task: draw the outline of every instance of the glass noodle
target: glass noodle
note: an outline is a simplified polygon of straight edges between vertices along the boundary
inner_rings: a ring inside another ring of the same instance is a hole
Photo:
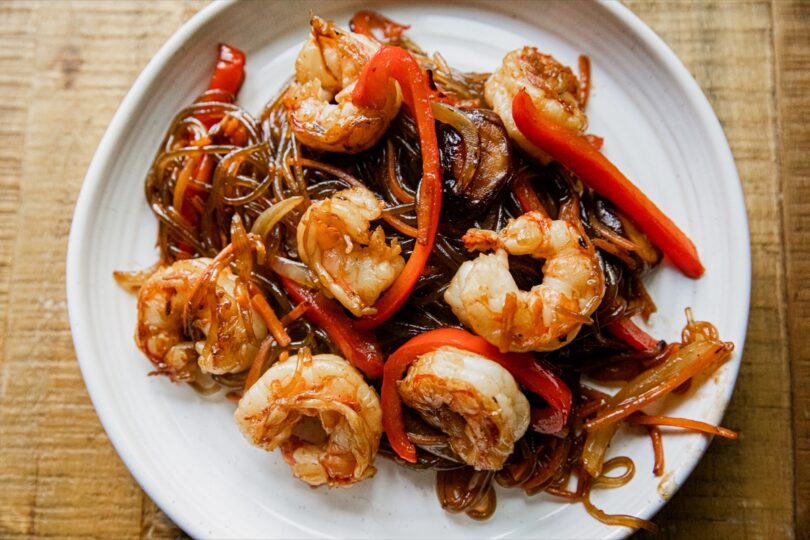
[[[439,52],[429,56],[404,34],[405,27],[364,11],[353,19],[353,26],[370,29],[380,40],[408,49],[429,74],[441,98],[433,103],[444,169],[460,170],[457,190],[446,189],[439,232],[425,270],[403,307],[374,332],[386,357],[410,338],[434,329],[460,325],[442,295],[461,264],[473,257],[459,239],[469,227],[497,230],[522,213],[526,195],[546,216],[578,222],[595,247],[605,278],[605,295],[590,321],[569,346],[540,356],[559,373],[574,393],[574,407],[565,430],[552,436],[528,430],[500,472],[475,471],[454,454],[444,434],[427,425],[417,414],[406,411],[407,436],[418,447],[415,465],[400,460],[383,438],[380,453],[404,466],[438,471],[437,493],[442,507],[480,520],[490,517],[497,506],[495,485],[522,489],[528,495],[544,492],[571,501],[581,501],[590,514],[604,523],[650,528],[652,524],[632,517],[607,515],[589,502],[592,489],[615,489],[628,483],[636,471],[629,457],[606,457],[607,447],[621,425],[638,424],[651,432],[663,473],[663,455],[657,423],[707,431],[697,425],[641,415],[641,409],[727,359],[733,346],[720,340],[711,324],[688,321],[682,342],[639,351],[607,330],[614,323],[637,315],[646,318],[657,309],[643,283],[644,275],[659,264],[662,256],[632,222],[560,164],[540,165],[513,145],[511,162],[501,171],[505,180],[485,203],[474,207],[457,194],[470,184],[484,144],[468,110],[487,106],[482,96],[486,73],[462,73],[449,66]],[[422,172],[419,138],[413,118],[404,106],[382,139],[370,149],[353,155],[314,151],[298,142],[283,104],[289,81],[256,117],[212,90],[172,118],[145,180],[145,197],[159,224],[157,243],[161,266],[189,257],[211,257],[232,269],[271,331],[257,346],[259,351],[250,369],[240,374],[211,376],[194,373],[186,381],[203,394],[223,389],[235,400],[275,362],[305,347],[315,354],[338,351],[325,332],[304,318],[308,305],[291,301],[278,276],[312,288],[317,281],[297,253],[296,226],[311,200],[323,199],[354,185],[366,185],[386,206],[381,223],[388,241],[397,240],[407,261],[415,244],[419,184]],[[528,257],[510,257],[510,267],[519,287],[527,290],[542,280],[541,263]],[[152,271],[115,274],[121,284],[135,290]],[[583,56],[580,101],[584,105],[589,95],[590,63]],[[623,384],[615,396],[602,393],[585,380]],[[213,279],[200,285],[199,294],[213,294]],[[535,397],[529,397],[533,408],[542,406]],[[465,152],[450,152],[451,144]]]

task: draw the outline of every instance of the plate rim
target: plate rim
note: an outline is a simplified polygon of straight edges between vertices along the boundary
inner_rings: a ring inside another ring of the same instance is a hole
[[[130,473],[144,491],[180,529],[195,537],[206,536],[201,525],[187,516],[154,479],[144,472],[137,455],[126,441],[127,436],[118,427],[113,409],[102,407],[99,374],[90,369],[89,362],[81,360],[91,355],[92,338],[83,328],[86,322],[80,319],[82,256],[88,248],[85,240],[91,221],[91,210],[103,191],[105,180],[103,173],[112,152],[120,143],[125,125],[162,67],[207,22],[231,8],[239,0],[218,0],[204,7],[182,24],[157,51],[135,80],[118,107],[95,152],[82,183],[70,226],[66,263],[66,293],[69,323],[76,356],[90,399],[108,438]],[[730,383],[722,393],[722,406],[714,409],[717,422],[724,416],[736,386],[743,355],[750,310],[751,280],[752,268],[749,224],[742,186],[731,149],[716,113],[697,82],[683,63],[661,37],[628,8],[621,3],[596,0],[629,30],[639,36],[646,47],[656,54],[662,65],[680,84],[690,105],[694,107],[707,131],[706,133],[723,155],[716,155],[716,162],[724,172],[723,179],[736,180],[731,210],[744,226],[737,234],[743,238],[743,259],[737,267],[745,287],[739,300],[744,300],[744,316],[740,318],[742,328],[735,329],[744,342],[735,344],[739,360],[731,366]],[[671,473],[666,497],[650,502],[638,516],[648,520],[664,507],[686,481],[705,454],[712,439],[704,436],[697,444],[695,458]],[[617,527],[604,538],[617,538],[629,535],[632,531],[624,527]]]

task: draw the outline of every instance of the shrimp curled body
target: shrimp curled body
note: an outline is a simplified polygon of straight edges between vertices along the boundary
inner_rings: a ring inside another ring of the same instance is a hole
[[[349,153],[355,153],[368,149],[380,139],[399,110],[401,99],[398,84],[391,80],[386,105],[380,110],[358,107],[351,101],[351,94],[362,69],[380,46],[364,36],[343,30],[316,16],[311,19],[311,33],[295,62],[295,79],[285,97],[284,104],[290,114],[291,123],[298,139],[307,146],[318,150]]]
[[[430,424],[446,433],[450,447],[468,464],[479,470],[499,470],[514,449],[514,445],[525,433],[529,425],[530,409],[528,401],[509,372],[497,363],[482,356],[450,347],[443,347],[422,355],[412,364],[404,379],[398,383],[398,390],[405,404],[417,411]]]
[[[306,349],[297,355],[275,364],[247,391],[239,403],[235,416],[240,431],[253,444],[269,451],[280,448],[294,475],[312,486],[327,485],[346,487],[375,474],[374,462],[382,432],[382,414],[377,394],[364,380],[361,374],[342,358],[331,354],[311,355]]]
[[[578,80],[569,67],[563,65],[551,56],[542,53],[532,46],[509,52],[505,57],[501,66],[489,78],[485,84],[485,99],[501,118],[511,138],[524,150],[545,164],[550,161],[550,157],[526,139],[517,127],[512,116],[512,103],[514,98],[521,89],[525,89],[539,113],[579,134],[583,134],[587,126],[587,116],[581,108],[578,99],[579,85]]]
[[[212,261],[209,257],[178,261],[156,271],[141,287],[138,294],[138,315],[135,339],[138,346],[162,373],[169,375],[172,380],[185,380],[191,378],[197,366],[204,373],[218,374],[242,372],[249,367],[258,349],[258,344],[267,332],[264,322],[249,308],[242,310],[236,297],[238,286],[236,277],[227,266],[220,271],[212,297],[205,298],[184,316],[197,282]],[[216,334],[210,335],[214,325]]]
[[[462,239],[469,250],[497,250],[492,254],[482,254],[476,259],[463,263],[451,281],[444,297],[460,321],[503,351],[519,352],[556,350],[570,343],[598,306],[604,294],[604,277],[593,247],[582,232],[566,221],[550,219],[537,212],[529,212],[511,221],[499,232],[471,228]],[[546,261],[543,267],[543,282],[528,291],[519,290],[509,270],[508,255],[526,255]]]
[[[298,249],[301,260],[313,270],[322,288],[358,317],[375,313],[376,309],[372,307],[380,294],[392,284],[404,267],[404,258],[400,255],[401,249],[396,240],[387,246],[383,229],[379,226],[372,231],[370,221],[381,218],[384,204],[366,187],[358,186],[335,193],[331,198],[312,202],[297,226]]]

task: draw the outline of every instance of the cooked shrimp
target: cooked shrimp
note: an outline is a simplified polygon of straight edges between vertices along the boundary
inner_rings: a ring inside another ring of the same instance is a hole
[[[313,202],[302,217],[297,229],[297,237],[299,257],[317,276],[320,286],[358,317],[376,313],[376,309],[372,307],[382,292],[392,284],[404,267],[404,258],[400,255],[401,249],[395,238],[388,246],[381,226],[371,231],[370,221],[381,218],[384,203],[365,187],[357,186],[335,193],[331,198]]]
[[[525,89],[537,109],[549,118],[567,127],[577,133],[583,133],[587,126],[587,118],[578,101],[579,85],[577,78],[570,68],[561,64],[551,56],[542,53],[532,46],[510,52],[505,56],[501,66],[489,78],[485,84],[485,98],[488,103],[499,115],[512,139],[522,148],[545,164],[550,161],[550,157],[527,140],[515,125],[512,114],[512,101],[521,88]]]
[[[285,460],[291,467],[294,475],[312,486],[327,484],[331,486],[348,486],[375,474],[374,462],[382,432],[382,414],[377,393],[364,380],[361,374],[341,357],[329,354],[312,355],[305,348],[297,355],[275,364],[248,390],[240,401],[235,414],[237,425],[245,437],[255,445],[270,451],[280,447]]]
[[[185,325],[183,313],[192,296],[195,283],[213,260],[206,258],[175,261],[172,265],[157,270],[141,287],[138,294],[138,319],[135,338],[137,345],[155,365],[160,373],[165,373],[173,380],[191,379],[196,364],[205,373],[217,374],[241,372],[248,368],[258,349],[257,344],[268,333],[262,319],[251,312],[250,321],[246,321],[236,299],[236,278],[229,268],[222,268],[216,284],[216,305],[210,305],[208,298],[198,304]],[[216,336],[212,338],[212,346],[205,347],[211,329],[213,313],[217,315]]]
[[[450,448],[468,464],[479,470],[499,470],[513,450],[515,442],[521,438],[528,428],[530,417],[530,406],[511,374],[497,363],[484,357],[451,347],[443,347],[423,355],[414,362],[403,380],[398,383],[398,389],[404,403],[416,411],[431,425],[447,434]]]
[[[604,293],[604,277],[593,247],[584,234],[567,221],[550,219],[537,212],[529,212],[509,222],[500,232],[476,229],[469,230],[462,239],[469,250],[496,250],[494,254],[481,254],[477,259],[463,263],[451,281],[444,297],[460,321],[503,351],[521,352],[554,350],[569,344],[599,304]],[[542,283],[527,291],[519,290],[509,270],[508,255],[525,255],[544,260]]]
[[[340,29],[332,23],[313,15],[311,21],[311,34],[295,61],[296,77],[285,97],[285,105],[290,114],[291,123],[298,139],[306,145],[319,150],[350,153],[356,153],[370,148],[382,137],[392,119],[397,115],[401,101],[398,85],[391,81],[388,99],[382,111],[355,106],[350,97],[363,67],[380,46],[366,37]]]

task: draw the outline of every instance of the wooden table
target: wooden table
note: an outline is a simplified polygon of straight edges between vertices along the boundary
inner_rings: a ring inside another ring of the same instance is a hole
[[[173,537],[182,534],[142,492],[110,445],[88,397],[74,355],[66,313],[64,264],[72,210],[90,159],[118,104],[142,68],[168,37],[206,2],[5,2],[0,8],[0,349],[0,537],[39,536]],[[810,289],[805,282],[810,276],[810,97],[810,2],[764,0],[740,2],[629,2],[630,7],[670,44],[698,81],[719,116],[734,153],[745,194],[751,230],[753,282],[748,338],[738,384],[724,424],[743,432],[738,443],[716,440],[688,482],[656,518],[666,538],[810,538]]]

